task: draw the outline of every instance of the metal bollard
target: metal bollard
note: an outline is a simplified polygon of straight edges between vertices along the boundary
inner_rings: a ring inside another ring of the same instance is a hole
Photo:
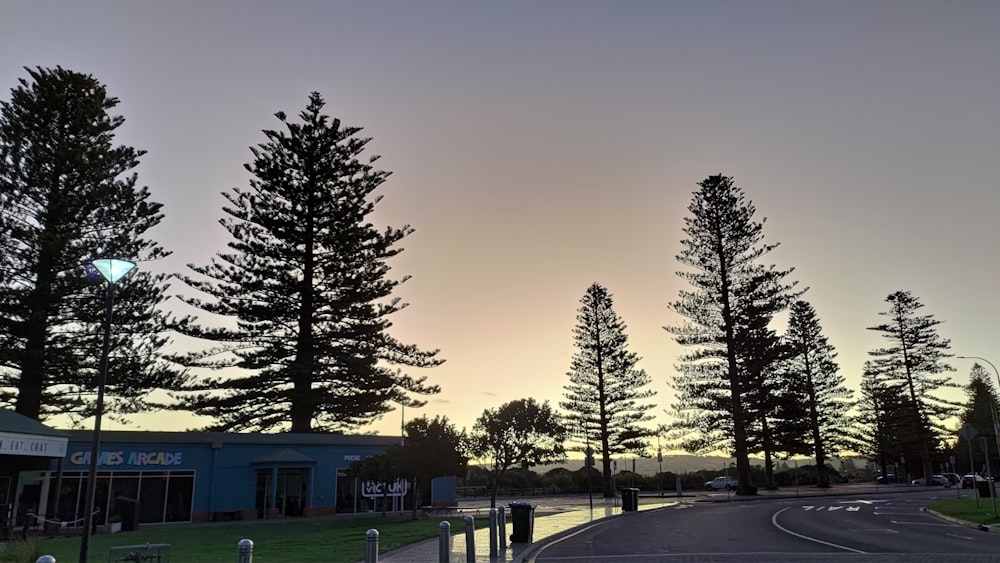
[[[497,542],[498,528],[498,517],[496,508],[491,508],[489,511],[489,553],[491,558],[497,556],[498,552]]]
[[[237,563],[252,563],[253,543],[251,539],[243,538],[238,543],[238,554]]]
[[[369,529],[366,533],[366,548],[365,563],[378,563],[379,539],[379,532],[375,529]]]
[[[499,539],[499,546],[500,550],[506,550],[507,546],[506,527],[506,523],[505,510],[503,506],[498,507],[498,517]]]
[[[451,548],[450,541],[450,523],[447,521],[440,522],[439,543],[439,563],[450,563],[450,552]]]
[[[466,539],[466,559],[467,563],[475,563],[475,534],[474,519],[471,515],[464,518],[465,523]]]
[[[56,559],[53,556],[49,555],[42,555],[37,559],[35,563],[56,563]]]

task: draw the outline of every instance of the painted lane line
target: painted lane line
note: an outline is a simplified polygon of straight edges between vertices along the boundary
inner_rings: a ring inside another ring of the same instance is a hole
[[[945,535],[949,536],[972,541],[976,539],[972,537],[959,535],[959,534],[948,533]]]
[[[608,522],[612,519],[605,519],[593,523],[570,534],[547,543],[541,547],[534,553],[530,557],[528,560],[529,563],[535,563],[537,558],[547,549],[551,546],[573,537],[584,532]]]
[[[790,508],[783,508],[774,514],[771,520],[773,525],[780,530],[791,535],[810,541],[838,549],[860,554],[866,554],[866,552],[861,550],[856,549],[836,544],[794,532],[778,524],[777,519],[778,516]]]

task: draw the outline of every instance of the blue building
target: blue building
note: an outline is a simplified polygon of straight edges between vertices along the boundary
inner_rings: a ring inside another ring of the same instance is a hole
[[[384,451],[391,444],[399,443],[400,438],[364,435],[189,432],[103,431],[99,458],[95,520],[99,524],[116,515],[126,529],[139,524],[289,517],[309,517],[369,509],[367,488],[346,476],[350,463]],[[49,460],[47,469],[21,471],[18,478],[17,502],[51,524],[82,522],[91,452],[91,431],[57,431],[68,439],[64,458]]]

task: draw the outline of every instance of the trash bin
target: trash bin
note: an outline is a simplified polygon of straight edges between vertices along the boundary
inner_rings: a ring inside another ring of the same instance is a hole
[[[512,525],[512,533],[509,540],[513,543],[531,543],[533,532],[533,518],[534,506],[527,503],[509,503]]]
[[[992,496],[993,485],[992,481],[985,480],[983,481],[977,481],[976,483],[978,491],[979,496],[984,498]]]
[[[638,496],[639,488],[620,488],[622,499],[622,511],[638,511]]]

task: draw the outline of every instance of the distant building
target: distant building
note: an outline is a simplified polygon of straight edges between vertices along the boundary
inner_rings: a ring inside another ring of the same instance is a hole
[[[372,509],[370,488],[345,477],[351,462],[382,452],[400,438],[363,435],[184,432],[102,431],[97,483],[96,524],[103,524],[109,516],[119,516],[126,530],[140,524],[221,520],[319,516]],[[92,431],[58,431],[39,425],[31,440],[21,439],[22,445],[33,443],[50,455],[37,455],[15,467],[3,458],[0,489],[9,513],[28,511],[51,526],[76,526],[83,520]],[[0,421],[0,439],[11,434]]]

